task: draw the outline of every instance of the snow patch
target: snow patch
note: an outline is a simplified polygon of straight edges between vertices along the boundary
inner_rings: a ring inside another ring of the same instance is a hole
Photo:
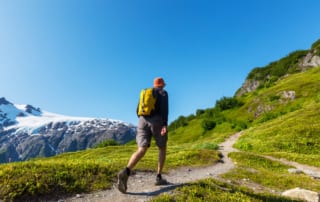
[[[17,116],[20,112],[20,110],[15,107],[15,106],[11,104],[6,104],[8,105],[1,105],[0,110],[1,111],[2,111],[4,115],[5,113],[6,118],[11,120],[14,121]]]
[[[5,130],[16,129],[21,132],[25,132],[31,135],[35,135],[39,134],[39,130],[46,125],[50,124],[51,123],[59,123],[57,122],[63,123],[63,122],[67,124],[68,125],[76,125],[82,122],[83,122],[95,119],[94,118],[80,117],[74,117],[57,114],[44,111],[43,111],[41,115],[41,116],[30,114],[26,116],[15,116],[11,115],[10,118],[15,118],[16,122],[16,124],[9,126],[4,128]],[[18,114],[21,111],[17,110],[14,114]],[[17,107],[20,108],[25,108],[23,107],[25,106],[21,105]]]

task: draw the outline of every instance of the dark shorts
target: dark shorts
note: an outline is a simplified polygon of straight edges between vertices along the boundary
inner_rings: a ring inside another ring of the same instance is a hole
[[[151,138],[154,137],[155,140],[158,147],[162,148],[166,146],[168,137],[166,136],[168,135],[161,136],[162,123],[161,118],[156,116],[152,117],[146,117],[140,116],[137,130],[136,141],[139,147],[150,147],[151,142]]]

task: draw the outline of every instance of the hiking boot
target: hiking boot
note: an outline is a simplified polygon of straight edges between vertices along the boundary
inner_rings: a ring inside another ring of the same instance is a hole
[[[124,169],[118,173],[118,178],[117,187],[120,192],[125,193],[126,193],[127,188],[127,184],[128,176],[126,169]]]
[[[162,178],[161,174],[158,174],[156,178],[156,182],[155,185],[157,186],[164,185],[168,185],[169,184],[168,181]]]

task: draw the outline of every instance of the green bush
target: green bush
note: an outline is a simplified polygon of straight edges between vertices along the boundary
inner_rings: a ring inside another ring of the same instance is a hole
[[[235,130],[240,131],[248,128],[248,123],[244,121],[230,121],[232,122],[231,127],[233,129],[237,129]]]
[[[94,148],[100,148],[110,146],[116,146],[120,145],[119,143],[112,139],[108,139],[110,140],[106,140],[99,143],[94,146]]]
[[[259,120],[258,123],[261,123],[266,122],[270,120],[274,119],[280,116],[282,114],[279,112],[267,112],[266,114],[265,112]]]
[[[196,110],[196,116],[198,117],[206,112],[204,111],[206,110],[201,109],[197,109],[199,110]]]
[[[270,96],[269,99],[271,102],[274,101],[276,101],[280,99],[281,97],[278,95],[272,95],[274,96]]]
[[[222,110],[222,111],[225,110],[231,109],[242,106],[244,104],[236,99],[238,98],[232,97],[225,97],[225,96],[220,99],[221,100],[216,101],[216,107]]]
[[[316,51],[316,55],[320,56],[320,39],[318,40],[314,43],[313,42],[312,49]]]
[[[207,143],[204,143],[198,144],[193,147],[196,149],[200,149],[213,150],[217,150],[219,149],[219,145],[215,143],[205,142]]]
[[[171,122],[171,123],[168,128],[171,131],[173,131],[180,127],[183,127],[188,125],[188,121],[189,122],[187,117],[183,116],[179,116],[175,121]]]
[[[202,121],[202,128],[206,131],[208,131],[214,129],[216,126],[216,122],[212,120],[206,119]]]
[[[267,87],[267,88],[271,86],[280,78],[287,74],[290,74],[298,72],[299,70],[298,66],[301,59],[302,58],[309,52],[305,50],[299,50],[291,53],[287,56],[277,61],[269,63],[267,66],[263,67],[257,67],[252,70],[247,76],[247,80],[255,80],[260,81],[260,88]],[[320,49],[316,42],[314,47],[318,47]]]

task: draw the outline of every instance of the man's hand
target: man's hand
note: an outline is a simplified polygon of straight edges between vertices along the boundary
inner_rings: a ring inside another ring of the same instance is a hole
[[[167,126],[163,126],[161,130],[161,136],[163,136],[167,134]]]

